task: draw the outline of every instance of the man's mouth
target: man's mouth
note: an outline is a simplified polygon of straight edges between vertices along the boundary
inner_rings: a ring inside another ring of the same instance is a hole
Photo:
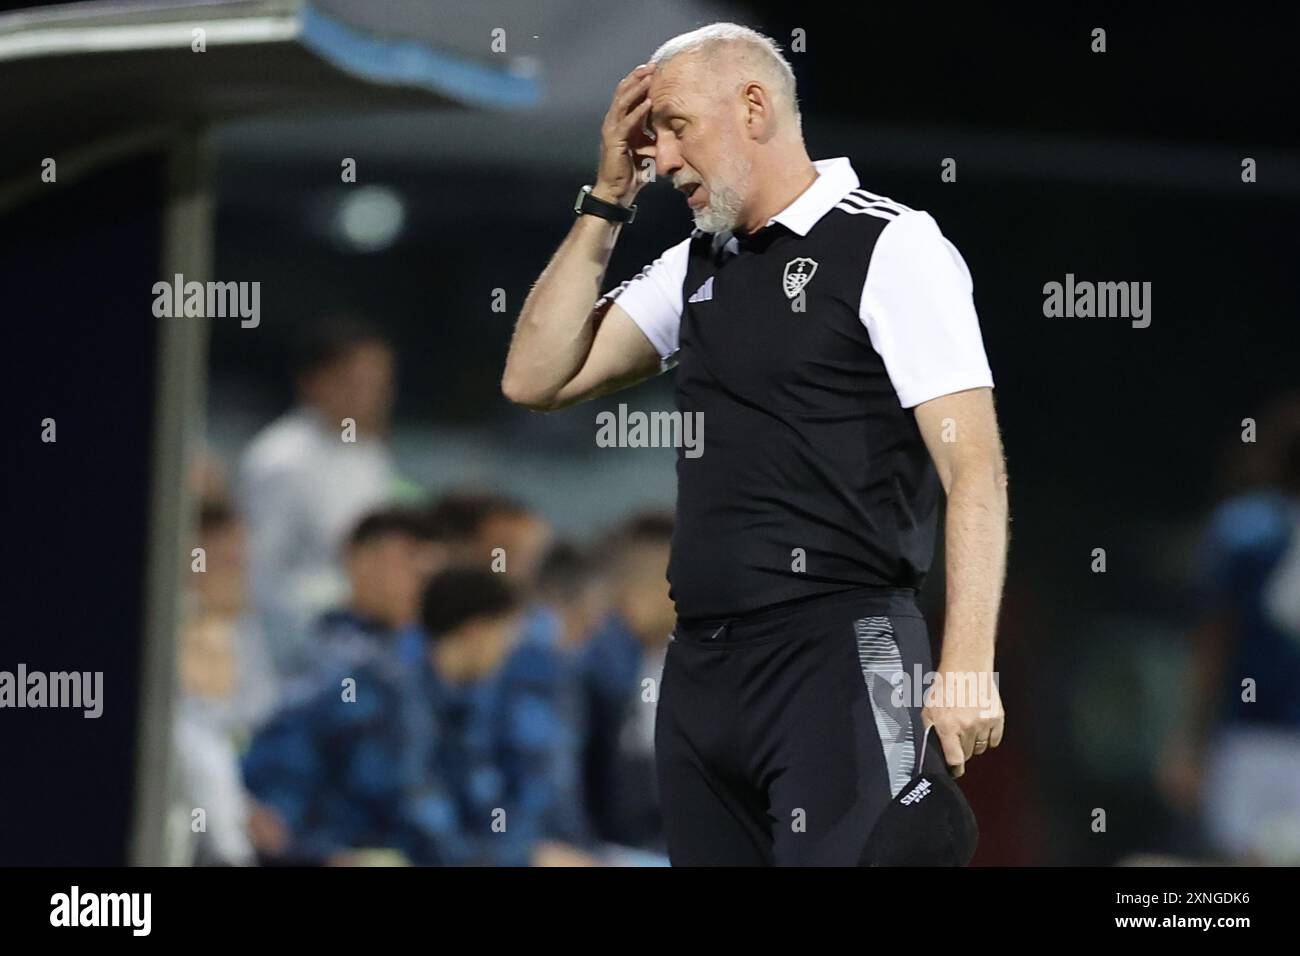
[[[697,183],[692,183],[683,187],[682,190],[687,199],[689,205],[693,207],[697,205],[694,198],[701,193],[701,184]]]

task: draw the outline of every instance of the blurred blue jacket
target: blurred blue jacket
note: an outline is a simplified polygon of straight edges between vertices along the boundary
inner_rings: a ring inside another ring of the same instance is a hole
[[[314,622],[291,668],[291,683],[296,687],[316,688],[326,680],[368,661],[380,652],[395,653],[400,632],[360,615],[348,608],[337,608],[321,614]]]
[[[644,679],[661,677],[646,648],[617,613],[608,616],[583,651],[579,663],[585,734],[582,762],[587,811],[596,839],[662,853],[665,849],[652,743],[639,728],[654,716],[637,709],[653,706],[642,698]]]
[[[513,805],[523,811],[527,825],[534,828],[538,838],[561,841],[580,846],[590,845],[592,838],[584,811],[581,774],[582,713],[576,656],[563,649],[561,624],[555,612],[544,604],[529,607],[518,643],[504,664],[501,675],[500,728],[502,746],[500,755]]]
[[[413,863],[435,865],[527,865],[534,837],[526,813],[517,813],[506,790],[506,779],[498,760],[494,716],[499,710],[500,682],[490,679],[463,687],[452,686],[436,673],[420,641],[419,654],[401,653],[404,643],[357,661],[284,708],[255,738],[243,764],[248,791],[281,814],[294,837],[287,856],[299,861],[321,861],[346,848],[387,847],[401,850]],[[345,699],[344,682],[355,680],[355,699]]]
[[[495,678],[490,698],[485,701],[484,730],[491,738],[492,759],[503,775],[504,805],[509,808],[509,825],[520,841],[528,844],[547,839],[586,847],[591,841],[581,789],[580,752],[582,738],[580,692],[575,657],[562,649],[560,621],[554,612],[542,603],[528,607],[517,641]],[[424,637],[417,627],[401,634],[399,651],[408,662],[423,654]]]

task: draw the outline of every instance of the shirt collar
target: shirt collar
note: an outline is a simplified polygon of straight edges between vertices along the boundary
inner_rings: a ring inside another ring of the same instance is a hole
[[[819,174],[812,184],[789,205],[770,219],[767,224],[777,221],[799,235],[804,235],[849,192],[859,187],[859,180],[848,157],[836,157],[813,162]]]
[[[797,235],[806,236],[813,226],[851,191],[859,186],[859,180],[847,156],[816,160],[813,164],[819,175],[792,203],[769,219],[764,228],[778,221]],[[737,254],[740,249],[739,240],[728,232],[714,238],[714,252],[721,246],[730,254]]]

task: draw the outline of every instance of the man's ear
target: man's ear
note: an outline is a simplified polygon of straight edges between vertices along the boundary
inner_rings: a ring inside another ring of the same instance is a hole
[[[746,108],[746,127],[757,139],[767,132],[772,120],[772,111],[770,98],[761,84],[756,81],[750,81],[744,88],[742,95]]]

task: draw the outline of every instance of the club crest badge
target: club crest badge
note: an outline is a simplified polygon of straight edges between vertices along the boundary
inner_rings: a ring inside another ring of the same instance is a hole
[[[797,257],[786,264],[783,276],[783,289],[788,299],[795,299],[811,280],[817,269],[818,265],[816,261],[806,257]]]

